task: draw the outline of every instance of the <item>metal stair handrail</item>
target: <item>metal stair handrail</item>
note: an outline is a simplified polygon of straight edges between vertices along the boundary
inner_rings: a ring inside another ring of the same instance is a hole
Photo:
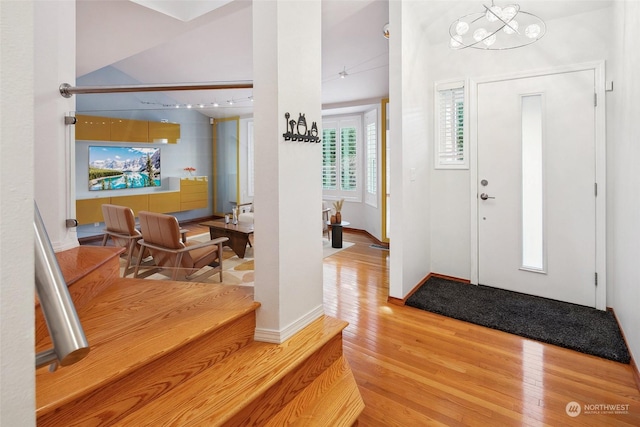
[[[49,370],[53,371],[59,366],[68,366],[84,358],[89,352],[90,348],[65,281],[36,203],[34,202],[35,260],[35,285],[41,308],[54,347],[36,354],[36,369],[46,365],[51,365]]]

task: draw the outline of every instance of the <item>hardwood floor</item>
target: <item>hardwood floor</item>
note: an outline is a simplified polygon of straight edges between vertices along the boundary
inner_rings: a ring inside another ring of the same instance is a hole
[[[630,366],[587,355],[411,308],[388,303],[388,251],[369,247],[372,240],[364,234],[345,231],[344,240],[356,244],[324,260],[324,298],[326,314],[350,323],[343,333],[344,354],[350,365],[365,403],[365,409],[358,421],[358,426],[572,426],[640,426],[640,395]],[[582,412],[573,418],[566,413],[570,402],[577,402]],[[196,225],[185,225],[191,235],[207,232]],[[618,405],[612,409],[603,405]]]
[[[640,426],[640,393],[636,386],[630,366],[583,354],[411,308],[388,304],[388,251],[370,248],[371,240],[361,233],[346,233],[344,239],[357,244],[324,260],[324,288],[325,314],[350,322],[343,334],[345,355],[351,366],[365,403],[365,409],[359,419],[359,426],[424,426],[431,425],[514,426],[518,425],[533,426]],[[583,411],[576,417],[567,416],[567,404],[576,401]],[[617,405],[624,414],[607,414],[605,407],[583,405]]]

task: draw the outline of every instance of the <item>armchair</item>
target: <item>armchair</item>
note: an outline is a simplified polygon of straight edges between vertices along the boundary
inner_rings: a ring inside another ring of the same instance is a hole
[[[142,249],[148,249],[158,269],[171,269],[171,279],[175,281],[179,278],[189,280],[202,279],[219,272],[221,282],[223,278],[222,265],[223,260],[222,251],[222,245],[228,238],[222,237],[202,243],[182,242],[181,237],[181,231],[177,220],[174,216],[143,211],[139,211],[139,216],[142,238],[138,243]],[[139,277],[140,257],[134,271],[134,277]],[[213,267],[199,274],[195,274],[207,266]]]
[[[135,217],[132,209],[127,207],[109,204],[102,204],[102,211],[105,224],[104,235],[102,245],[105,247],[110,237],[116,247],[122,247],[126,248],[126,263],[123,272],[123,277],[125,277],[133,272],[132,257],[142,258],[139,253],[140,251],[135,243],[142,238],[142,234],[136,228]]]
[[[238,222],[241,223],[253,225],[254,221],[254,207],[253,203],[245,203],[238,205],[239,211],[238,218]]]
[[[331,208],[327,205],[327,202],[323,201],[322,216],[323,236],[326,231],[327,235],[327,238],[330,242],[331,238],[331,231],[328,224],[330,217]]]

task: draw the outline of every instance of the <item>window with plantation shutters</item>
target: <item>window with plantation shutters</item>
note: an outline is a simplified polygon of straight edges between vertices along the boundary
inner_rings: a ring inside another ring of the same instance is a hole
[[[341,164],[340,170],[341,180],[341,189],[347,191],[355,191],[356,189],[357,151],[356,127],[347,127],[345,128],[341,128],[340,152]]]
[[[354,201],[360,201],[359,179],[360,145],[361,121],[360,117],[340,117],[342,118],[324,120],[322,134],[322,177],[323,193],[326,198],[333,199],[343,198]]]
[[[364,115],[365,123],[365,173],[366,175],[365,203],[377,208],[378,166],[378,160],[377,156],[378,148],[377,121],[377,110],[373,109]]]
[[[324,128],[322,136],[322,156],[323,160],[322,167],[322,181],[324,190],[337,190],[337,151],[336,130],[335,126],[330,128]]]
[[[463,82],[454,82],[456,83],[436,84],[436,110],[437,114],[436,121],[436,140],[435,167],[438,169],[468,169],[468,161],[465,124],[465,90]]]

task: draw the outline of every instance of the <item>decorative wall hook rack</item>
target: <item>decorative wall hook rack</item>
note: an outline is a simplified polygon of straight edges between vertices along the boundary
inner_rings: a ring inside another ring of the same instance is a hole
[[[319,143],[321,140],[318,134],[318,130],[316,122],[312,122],[311,129],[307,129],[307,125],[305,115],[300,113],[297,123],[294,119],[289,120],[291,115],[287,112],[285,115],[287,132],[282,135],[287,140],[304,142]]]

